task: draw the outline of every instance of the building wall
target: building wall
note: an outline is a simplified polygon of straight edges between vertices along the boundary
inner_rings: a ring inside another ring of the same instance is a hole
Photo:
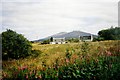
[[[50,42],[50,44],[65,44],[65,38],[53,38],[53,42]]]
[[[57,44],[54,42],[50,42],[50,44]]]
[[[89,35],[91,36],[78,36],[80,37],[80,41],[93,41],[93,35]]]

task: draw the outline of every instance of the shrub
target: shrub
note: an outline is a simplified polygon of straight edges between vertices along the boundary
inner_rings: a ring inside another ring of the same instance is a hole
[[[36,57],[42,53],[40,50],[32,50],[32,52],[31,56]]]
[[[2,55],[3,59],[2,57],[3,60],[10,58],[14,59],[18,59],[22,57],[24,58],[24,57],[28,56],[31,52],[32,47],[30,43],[23,35],[19,34],[12,30],[8,29],[7,31],[3,32],[2,33]]]
[[[44,40],[41,44],[49,44],[50,42],[49,38],[48,40]]]
[[[79,41],[79,39],[77,38],[73,38],[66,40],[69,42],[73,42],[78,43]]]
[[[94,38],[93,41],[104,41],[104,38],[100,37],[96,37],[98,38]]]

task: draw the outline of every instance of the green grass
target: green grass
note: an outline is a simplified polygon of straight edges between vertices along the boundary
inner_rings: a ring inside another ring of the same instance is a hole
[[[33,48],[33,50],[39,50],[43,53],[41,53],[36,57],[30,56],[24,59],[15,60],[7,61],[3,61],[2,65],[3,67],[3,78],[6,79],[12,78],[17,79],[22,79],[24,80],[26,78],[33,79],[37,78],[37,79],[41,78],[42,79],[65,79],[77,79],[84,80],[82,79],[89,80],[87,79],[94,80],[107,80],[111,79],[115,80],[119,79],[120,75],[119,77],[120,69],[119,70],[120,63],[120,41],[104,41],[100,42],[88,42],[86,43],[82,42],[78,43],[60,44],[51,45],[53,44],[41,45],[38,43],[36,43],[32,44]]]

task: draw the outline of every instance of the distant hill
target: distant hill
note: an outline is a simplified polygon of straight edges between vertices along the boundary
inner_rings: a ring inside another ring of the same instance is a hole
[[[91,35],[91,33],[82,32],[83,31],[61,32],[47,37],[42,39],[36,40],[38,43],[39,41],[43,41],[44,40],[50,39],[52,36],[53,38],[64,38],[65,37],[65,39],[70,39],[70,38],[79,38],[79,36],[90,36]],[[94,36],[96,36],[95,34]],[[93,34],[92,34],[93,35]]]

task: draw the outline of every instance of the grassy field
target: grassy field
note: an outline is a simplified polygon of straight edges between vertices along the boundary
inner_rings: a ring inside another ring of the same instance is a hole
[[[51,45],[53,44],[42,45],[38,43],[34,43],[32,44],[33,48],[33,50],[37,50],[37,56],[30,56],[24,59],[15,60],[5,61],[2,62],[3,74],[3,79],[8,79],[12,78],[17,79],[55,79],[72,79],[74,78],[82,80],[92,80],[90,79],[97,80],[108,80],[110,79],[119,80],[120,74],[119,76],[120,70],[119,68],[120,64],[120,41],[102,41],[100,42],[85,42],[75,43],[61,44],[57,44]]]

